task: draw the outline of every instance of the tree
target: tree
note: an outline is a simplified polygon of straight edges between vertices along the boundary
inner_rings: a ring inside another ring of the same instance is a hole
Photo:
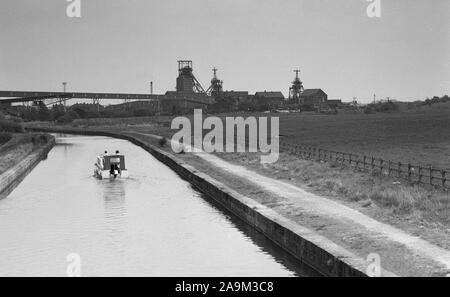
[[[40,121],[48,121],[52,120],[52,116],[50,110],[43,104],[39,106],[38,112],[38,116]]]
[[[61,117],[65,114],[64,106],[62,105],[53,105],[52,108],[51,112],[52,114],[52,119],[55,120]]]

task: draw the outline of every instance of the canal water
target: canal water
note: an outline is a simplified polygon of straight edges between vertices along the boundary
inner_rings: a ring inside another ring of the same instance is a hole
[[[65,276],[70,263],[67,258],[70,254],[80,255],[81,276],[304,276],[308,274],[299,263],[260,234],[204,197],[176,174],[141,148],[126,141],[103,137],[57,135],[57,146],[48,154],[48,159],[42,162],[6,197],[0,200],[0,276]],[[95,157],[106,149],[111,152],[117,150],[126,155],[130,178],[126,180],[98,180],[92,176]]]

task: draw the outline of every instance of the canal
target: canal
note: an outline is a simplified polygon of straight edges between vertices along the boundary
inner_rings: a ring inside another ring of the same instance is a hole
[[[39,164],[8,196],[0,200],[0,276],[65,276],[68,265],[67,257],[70,253],[80,255],[82,276],[305,276],[311,274],[294,259],[263,236],[220,207],[209,201],[171,170],[142,149],[126,141],[104,137],[57,135],[57,144],[49,154],[47,159]],[[126,180],[98,180],[93,177],[93,167],[96,156],[106,149],[111,152],[117,150],[126,155],[130,178]]]

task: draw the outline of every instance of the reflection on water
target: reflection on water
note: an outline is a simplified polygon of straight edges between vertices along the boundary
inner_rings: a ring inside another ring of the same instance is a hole
[[[67,268],[66,256],[71,253],[78,253],[82,260],[82,275],[87,276],[253,276],[281,276],[308,275],[293,258],[283,252],[263,236],[195,191],[190,185],[142,149],[125,141],[101,137],[83,137],[60,135],[57,140],[58,144],[50,153],[47,160],[39,164],[9,196],[0,201],[0,276],[33,275],[64,276]],[[92,176],[95,157],[105,150],[111,151],[119,150],[125,153],[131,177],[125,180],[97,180]]]
[[[102,188],[102,194],[104,202],[105,208],[105,218],[114,218],[123,217],[126,215],[125,202],[125,182],[127,181],[121,180],[99,180],[100,187]]]

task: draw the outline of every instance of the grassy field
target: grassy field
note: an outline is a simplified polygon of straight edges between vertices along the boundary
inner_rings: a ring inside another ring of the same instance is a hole
[[[398,162],[409,163],[445,168],[450,168],[450,104],[448,103],[400,113],[367,115],[363,114],[343,114],[335,116],[313,115],[309,116],[297,115],[289,115],[280,117],[280,133],[284,136],[283,139],[287,141],[300,144],[315,145],[323,148],[377,157]]]

